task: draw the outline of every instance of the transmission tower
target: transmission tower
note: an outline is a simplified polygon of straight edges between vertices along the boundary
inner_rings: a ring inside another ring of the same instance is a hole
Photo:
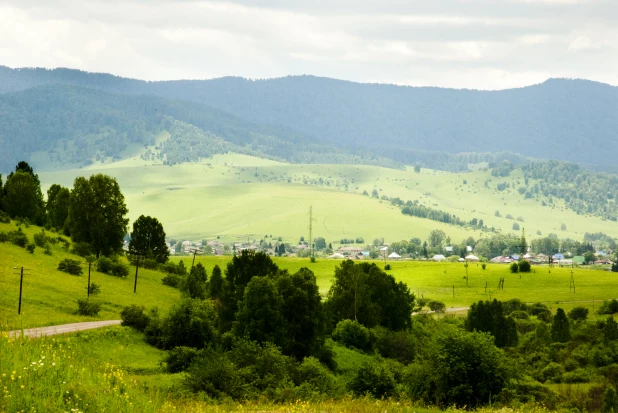
[[[312,229],[313,220],[312,215],[312,206],[310,206],[309,217],[309,239],[310,257],[314,259],[314,243]]]

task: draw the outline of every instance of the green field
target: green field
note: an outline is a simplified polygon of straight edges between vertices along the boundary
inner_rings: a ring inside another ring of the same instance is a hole
[[[53,256],[44,255],[43,249],[37,248],[32,255],[24,249],[8,243],[0,243],[0,324],[13,328],[54,325],[82,321],[91,321],[93,318],[76,315],[77,299],[87,297],[87,264],[83,258],[67,253],[58,243],[53,248]],[[179,298],[179,291],[161,284],[162,273],[140,269],[137,295],[133,293],[134,270],[124,279],[96,272],[93,268],[91,275],[91,281],[101,286],[101,293],[91,297],[102,304],[101,312],[96,319],[119,319],[119,313],[125,305],[135,304],[157,306],[165,311]],[[79,259],[83,264],[84,272],[81,276],[74,276],[57,270],[58,263],[65,258]],[[14,267],[30,269],[23,278],[22,316],[18,316],[18,307],[20,276],[16,274],[19,270]],[[32,243],[33,234],[40,231],[39,227],[32,226],[28,228],[22,227]],[[14,224],[0,224],[0,231],[10,231],[18,229]]]
[[[469,220],[475,217],[503,232],[512,232],[513,219],[504,218],[508,215],[524,218],[518,225],[525,228],[528,239],[554,232],[562,238],[583,239],[584,232],[604,232],[612,236],[618,234],[618,223],[591,216],[579,215],[563,206],[562,202],[554,202],[555,207],[541,206],[541,200],[526,200],[515,190],[522,171],[514,171],[509,178],[495,178],[487,171],[452,173],[424,169],[419,174],[411,170],[397,170],[361,165],[310,165],[288,164],[242,155],[218,155],[202,163],[170,166],[150,164],[136,157],[113,163],[95,164],[88,168],[40,173],[44,191],[54,182],[70,187],[76,176],[104,173],[117,178],[125,196],[132,221],[142,214],[156,216],[164,225],[168,236],[177,239],[199,240],[219,236],[223,239],[259,239],[267,234],[282,237],[293,244],[302,236],[308,236],[309,206],[313,206],[314,236],[322,236],[330,242],[345,238],[363,237],[367,242],[382,236],[388,242],[417,237],[424,240],[432,229],[443,229],[456,243],[468,236],[479,238],[484,233],[429,220],[406,216],[388,202],[362,195],[363,191],[372,192],[375,188],[381,196],[398,197],[404,200],[418,200],[420,204],[452,213],[463,219]],[[498,182],[512,183],[511,188],[500,192],[494,188]],[[559,230],[563,222],[567,231]],[[501,217],[494,216],[499,210]]]

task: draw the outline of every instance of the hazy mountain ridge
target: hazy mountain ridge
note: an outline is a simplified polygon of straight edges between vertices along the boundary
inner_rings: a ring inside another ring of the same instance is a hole
[[[18,69],[0,68],[0,93],[53,83],[75,84],[117,93],[150,94],[172,99],[207,104],[258,125],[270,125],[286,128],[286,135],[298,130],[304,142],[323,141],[352,152],[375,153],[408,164],[418,162],[418,156],[405,156],[420,150],[452,153],[465,152],[513,152],[532,157],[557,159],[577,162],[594,169],[615,170],[612,153],[618,149],[618,88],[597,82],[581,80],[551,79],[541,84],[518,89],[495,91],[464,90],[357,83],[310,76],[295,76],[265,80],[250,80],[232,77],[209,80],[192,80],[149,82],[65,69]]]

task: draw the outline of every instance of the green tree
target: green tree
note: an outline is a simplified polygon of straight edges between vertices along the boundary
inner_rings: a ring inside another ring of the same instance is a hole
[[[356,320],[367,327],[373,327],[379,325],[394,330],[400,330],[409,327],[411,323],[411,314],[414,297],[404,283],[395,281],[392,275],[387,274],[374,264],[364,263],[355,264],[352,260],[347,260],[335,269],[335,278],[330,290],[327,306],[334,323],[346,319]]]
[[[210,279],[209,288],[209,294],[211,298],[215,299],[219,299],[223,290],[223,285],[224,281],[220,267],[216,264],[212,271]]]
[[[47,210],[49,223],[54,227],[58,229],[63,229],[68,218],[69,208],[70,192],[68,188],[63,187],[57,184],[53,184],[47,191]]]
[[[609,316],[606,321],[603,330],[603,334],[605,342],[613,341],[618,339],[618,324],[615,320],[613,316]]]
[[[105,175],[99,174],[91,176],[88,180],[82,176],[75,179],[69,202],[69,221],[71,236],[75,242],[84,242],[90,244],[93,251],[97,256],[110,254],[121,250],[124,237],[127,232],[128,219],[124,217],[128,212],[120,187],[115,179]]]
[[[472,304],[468,312],[465,324],[467,331],[477,331],[490,333],[495,339],[495,345],[499,347],[512,347],[516,346],[518,342],[518,338],[515,321],[510,317],[505,317],[502,302],[495,299],[492,302],[488,301],[482,301]]]
[[[202,300],[206,298],[207,276],[206,270],[202,264],[199,263],[192,267],[188,275],[181,285],[181,291],[189,297],[189,298]]]
[[[239,303],[239,308],[234,326],[234,331],[236,335],[259,343],[270,342],[280,346],[283,344],[285,333],[285,321],[282,315],[283,300],[271,278],[255,276],[251,279],[244,290],[244,295],[243,300]]]
[[[38,179],[33,174],[17,169],[16,173],[11,173],[7,178],[4,188],[4,196],[2,200],[3,209],[13,218],[19,217],[29,219],[32,223],[42,224],[44,217],[44,203]]]
[[[136,259],[134,261],[136,267],[134,293],[136,289],[140,259],[152,259],[162,264],[166,262],[169,255],[169,251],[165,239],[165,232],[161,223],[155,218],[142,215],[133,223],[133,231],[130,236],[129,249],[129,254]]]
[[[294,356],[298,361],[312,354],[322,346],[324,341],[323,331],[324,319],[321,298],[314,274],[306,268],[301,268],[298,272],[292,275],[284,273],[277,277],[276,282],[277,289],[282,298],[282,314],[286,321],[286,331],[283,349],[284,354]]]
[[[446,234],[441,230],[432,230],[429,235],[428,237],[428,241],[429,247],[442,247],[443,243],[446,238]]]
[[[558,308],[555,316],[552,323],[551,330],[551,335],[553,342],[568,342],[571,338],[570,325],[566,315],[563,309]]]
[[[405,385],[411,398],[442,407],[452,406],[473,408],[496,399],[502,390],[506,387],[513,375],[503,351],[494,346],[492,337],[488,333],[466,332],[454,327],[444,327],[422,348],[423,353],[418,362],[411,366]]]
[[[326,248],[326,242],[324,238],[322,237],[319,237],[315,238],[315,244],[314,246],[316,250],[320,251]]]

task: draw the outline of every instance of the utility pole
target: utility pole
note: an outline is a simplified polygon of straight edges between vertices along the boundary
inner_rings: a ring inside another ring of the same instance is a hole
[[[194,266],[195,260],[195,259],[197,252],[201,252],[200,253],[204,250],[197,248],[192,248],[193,256],[192,267]]]
[[[24,267],[21,267],[19,271],[20,272],[14,272],[15,275],[20,275],[20,287],[19,296],[18,311],[18,315],[21,315],[22,298],[23,288],[23,283],[24,271],[31,271],[28,269],[24,269]],[[15,270],[19,269],[16,267],[14,267],[14,271]]]
[[[314,260],[315,258],[314,244],[312,228],[313,221],[312,214],[312,205],[310,206],[309,217],[309,242],[310,254],[310,258]]]
[[[134,285],[134,293],[136,293],[137,280],[138,276],[139,260],[139,258],[141,257],[137,256],[136,269]]]
[[[87,295],[89,299],[90,293],[90,289],[91,271],[91,262],[88,262],[89,267],[88,268],[88,284],[87,289],[88,293]]]

